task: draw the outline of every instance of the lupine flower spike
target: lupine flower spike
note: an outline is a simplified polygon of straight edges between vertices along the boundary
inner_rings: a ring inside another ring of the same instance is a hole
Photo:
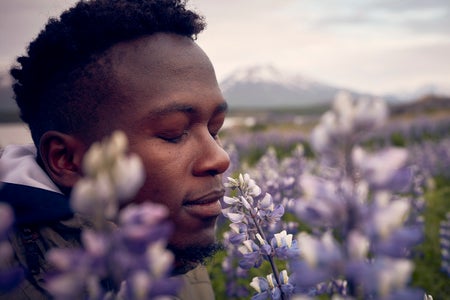
[[[48,279],[47,288],[55,299],[154,299],[160,296],[176,294],[180,284],[178,280],[169,278],[174,258],[172,253],[166,249],[166,243],[173,227],[167,222],[168,212],[167,208],[158,204],[146,203],[140,205],[128,204],[119,211],[119,207],[122,206],[134,196],[144,181],[144,175],[142,163],[136,155],[127,153],[127,138],[122,132],[115,132],[111,137],[93,145],[87,153],[83,162],[85,177],[78,182],[72,193],[71,203],[76,213],[93,221],[93,228],[82,232],[83,249],[55,249],[49,252],[48,259],[56,268],[57,272]],[[110,220],[115,221],[117,228],[111,226]]]
[[[257,291],[251,299],[263,299],[267,298],[276,299],[288,299],[293,291],[293,287],[289,281],[287,271],[279,272],[277,266],[275,259],[284,260],[294,257],[298,254],[297,241],[293,240],[293,236],[284,230],[276,234],[270,239],[267,236],[267,229],[272,225],[279,222],[284,213],[284,208],[281,204],[275,205],[270,194],[266,193],[262,193],[261,189],[248,174],[241,174],[236,178],[228,178],[228,182],[225,185],[238,193],[235,197],[225,197],[224,202],[223,215],[229,219],[232,223],[230,225],[231,231],[226,234],[230,246],[237,248],[240,255],[239,267],[243,269],[258,268],[264,260],[268,261],[273,272],[265,278],[255,277],[250,285]]]

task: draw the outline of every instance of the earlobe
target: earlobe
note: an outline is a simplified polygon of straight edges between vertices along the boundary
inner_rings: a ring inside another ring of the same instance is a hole
[[[70,135],[55,131],[48,131],[41,137],[40,144],[40,154],[45,170],[53,181],[63,190],[71,189],[82,175],[82,160],[85,150],[84,144],[78,139]]]

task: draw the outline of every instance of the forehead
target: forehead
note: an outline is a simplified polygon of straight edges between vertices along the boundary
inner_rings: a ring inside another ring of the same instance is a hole
[[[207,73],[215,78],[214,71],[211,63],[206,55],[198,45],[190,38],[173,34],[166,34],[160,33],[116,45],[110,51],[111,56],[112,69],[116,77],[121,81],[129,83],[141,79],[146,81],[146,84],[151,84],[151,78],[155,81],[163,79],[182,79],[180,75],[203,76]],[[135,76],[140,75],[140,77]]]
[[[213,67],[207,56],[195,42],[189,38],[171,34],[157,34],[118,44],[109,50],[108,59],[111,65],[111,71],[114,78],[119,99],[124,105],[120,105],[120,116],[127,121],[144,118],[149,114],[163,110],[168,106],[178,105],[195,107],[199,110],[213,110],[224,103],[223,98],[216,79]],[[117,108],[113,108],[113,113]]]

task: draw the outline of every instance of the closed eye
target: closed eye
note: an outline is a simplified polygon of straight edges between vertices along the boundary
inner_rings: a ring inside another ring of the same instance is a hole
[[[164,134],[157,136],[161,139],[170,143],[178,143],[182,141],[184,137],[185,137],[188,135],[188,131],[186,130],[185,130],[181,133],[183,134],[171,135],[170,134],[164,135]]]

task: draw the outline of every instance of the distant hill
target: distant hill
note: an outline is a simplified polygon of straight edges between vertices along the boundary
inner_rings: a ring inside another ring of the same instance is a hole
[[[394,105],[391,105],[390,112],[394,115],[411,114],[413,115],[430,113],[435,112],[441,112],[448,111],[450,114],[450,96],[446,96],[436,95],[431,94],[422,97],[414,101],[406,103]]]
[[[11,87],[5,78],[5,75],[0,74],[0,123],[11,122],[16,122],[20,121],[18,108],[13,98],[13,92]]]
[[[0,111],[5,111],[16,110],[16,104],[13,98],[13,92],[11,86],[8,84],[2,84],[3,80],[2,76],[0,74]]]
[[[256,66],[237,70],[223,80],[220,84],[224,95],[229,103],[231,108],[271,108],[290,107],[295,108],[302,107],[321,106],[329,104],[334,98],[338,91],[347,91],[356,97],[369,95],[356,92],[346,88],[333,86],[311,79],[296,74],[292,75],[285,73],[270,65],[264,66]]]

